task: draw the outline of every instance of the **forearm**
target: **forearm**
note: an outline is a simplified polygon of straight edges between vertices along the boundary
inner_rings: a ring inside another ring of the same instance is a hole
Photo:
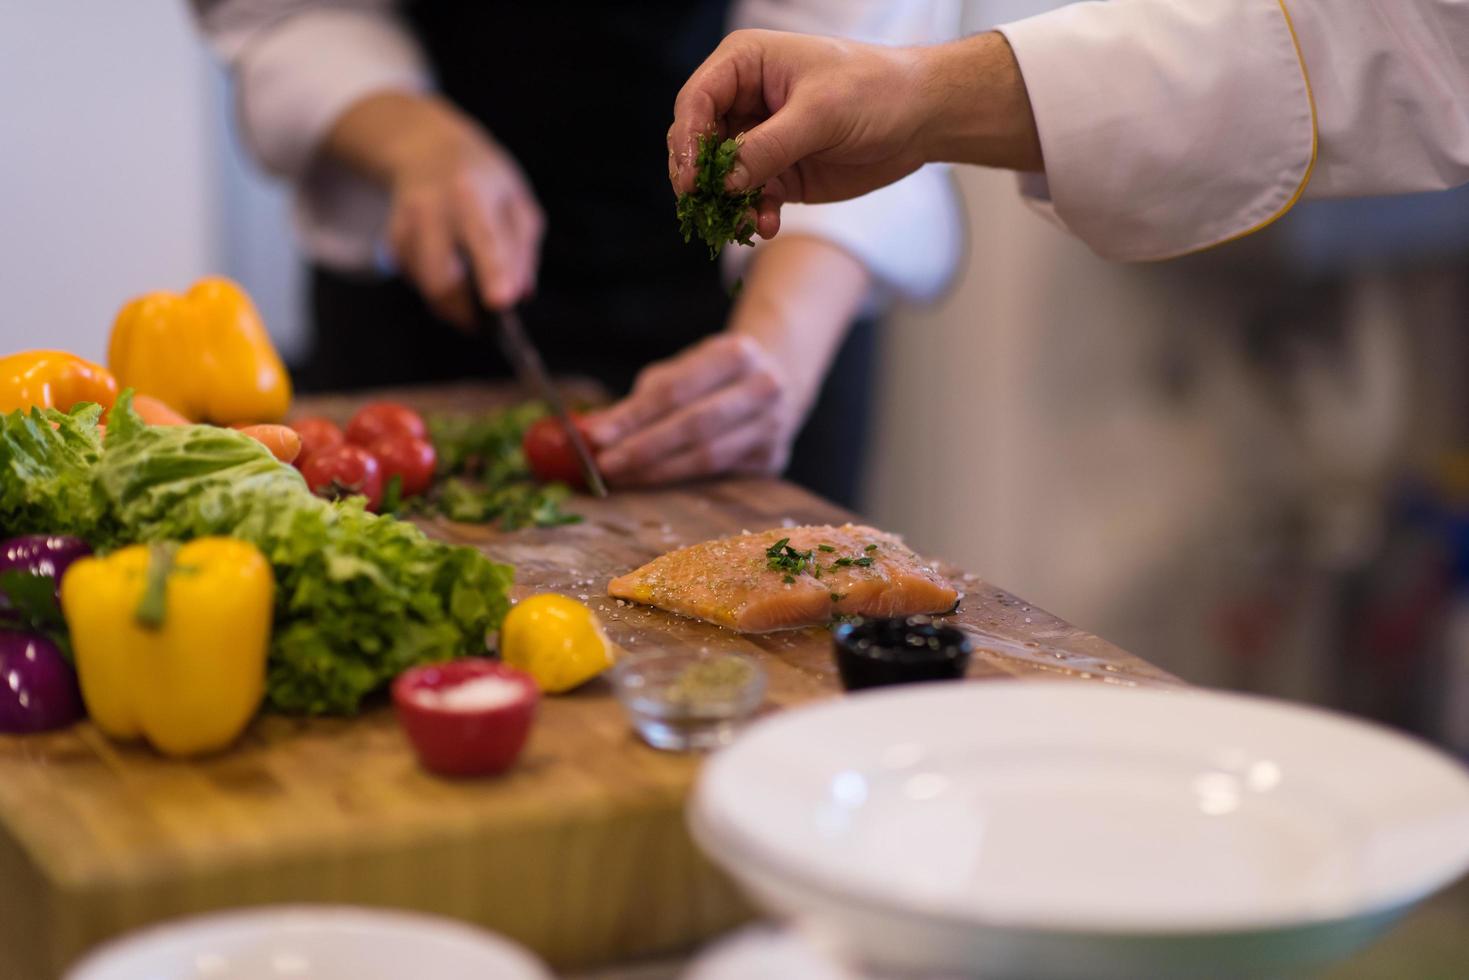
[[[745,274],[743,287],[730,321],[730,331],[753,337],[785,367],[794,391],[805,400],[799,407],[803,415],[808,409],[852,319],[858,314],[871,286],[871,277],[865,266],[847,251],[817,237],[797,235],[763,244]]]
[[[389,186],[400,176],[412,171],[449,164],[470,148],[471,141],[479,138],[472,122],[450,104],[437,96],[396,91],[382,91],[369,94],[353,103],[334,122],[323,143],[323,152],[367,177]]]
[[[1007,40],[995,31],[920,50],[920,104],[923,121],[919,135],[927,162],[965,163],[1023,171],[1043,171],[1044,163],[1035,120],[1021,69]]]

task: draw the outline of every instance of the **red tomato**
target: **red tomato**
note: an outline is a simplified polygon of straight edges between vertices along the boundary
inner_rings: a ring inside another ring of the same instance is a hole
[[[367,404],[353,416],[346,427],[345,434],[347,442],[365,447],[370,446],[382,438],[390,436],[410,436],[421,439],[427,438],[427,428],[421,416],[406,406],[396,402],[380,401]]]
[[[332,499],[360,495],[367,497],[367,509],[376,512],[380,506],[383,486],[381,467],[376,457],[362,447],[346,444],[322,451],[308,458],[301,471],[313,493]]]
[[[533,423],[525,432],[522,448],[533,475],[542,482],[559,481],[585,490],[585,480],[577,455],[559,420],[552,416],[546,416]],[[590,446],[590,440],[578,414],[571,412],[570,417]]]
[[[293,422],[291,426],[299,436],[301,441],[300,451],[293,464],[302,469],[306,461],[316,454],[345,444],[345,436],[341,428],[330,420],[322,417],[307,417]]]
[[[432,444],[425,439],[409,436],[387,436],[379,439],[371,445],[370,451],[380,462],[384,486],[395,476],[400,477],[400,489],[402,497],[407,498],[423,493],[431,484],[437,462],[437,454]]]

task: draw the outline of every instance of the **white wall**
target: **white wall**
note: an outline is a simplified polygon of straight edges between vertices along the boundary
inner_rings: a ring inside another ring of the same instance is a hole
[[[102,360],[113,315],[128,298],[156,288],[181,289],[203,274],[221,272],[239,278],[257,299],[272,329],[289,348],[300,332],[293,257],[286,246],[284,203],[279,194],[245,171],[226,135],[226,98],[222,84],[192,28],[184,0],[0,0],[0,354],[30,347],[57,347]]]

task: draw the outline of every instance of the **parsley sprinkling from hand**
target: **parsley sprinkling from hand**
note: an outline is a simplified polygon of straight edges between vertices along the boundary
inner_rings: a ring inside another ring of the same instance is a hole
[[[734,166],[739,147],[737,139],[718,140],[712,133],[699,136],[694,190],[678,197],[676,211],[684,241],[689,243],[696,236],[709,247],[711,259],[716,258],[728,241],[751,246],[755,227],[749,213],[760,198],[763,188],[755,188],[741,192],[730,192],[725,189],[725,178]]]

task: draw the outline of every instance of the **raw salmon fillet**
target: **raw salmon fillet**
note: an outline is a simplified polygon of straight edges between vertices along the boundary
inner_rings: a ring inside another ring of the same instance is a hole
[[[756,633],[824,624],[840,613],[877,617],[946,613],[954,608],[961,594],[896,537],[868,527],[848,524],[841,526],[808,526],[776,529],[719,539],[673,551],[609,583],[610,596],[652,606],[742,632]]]

